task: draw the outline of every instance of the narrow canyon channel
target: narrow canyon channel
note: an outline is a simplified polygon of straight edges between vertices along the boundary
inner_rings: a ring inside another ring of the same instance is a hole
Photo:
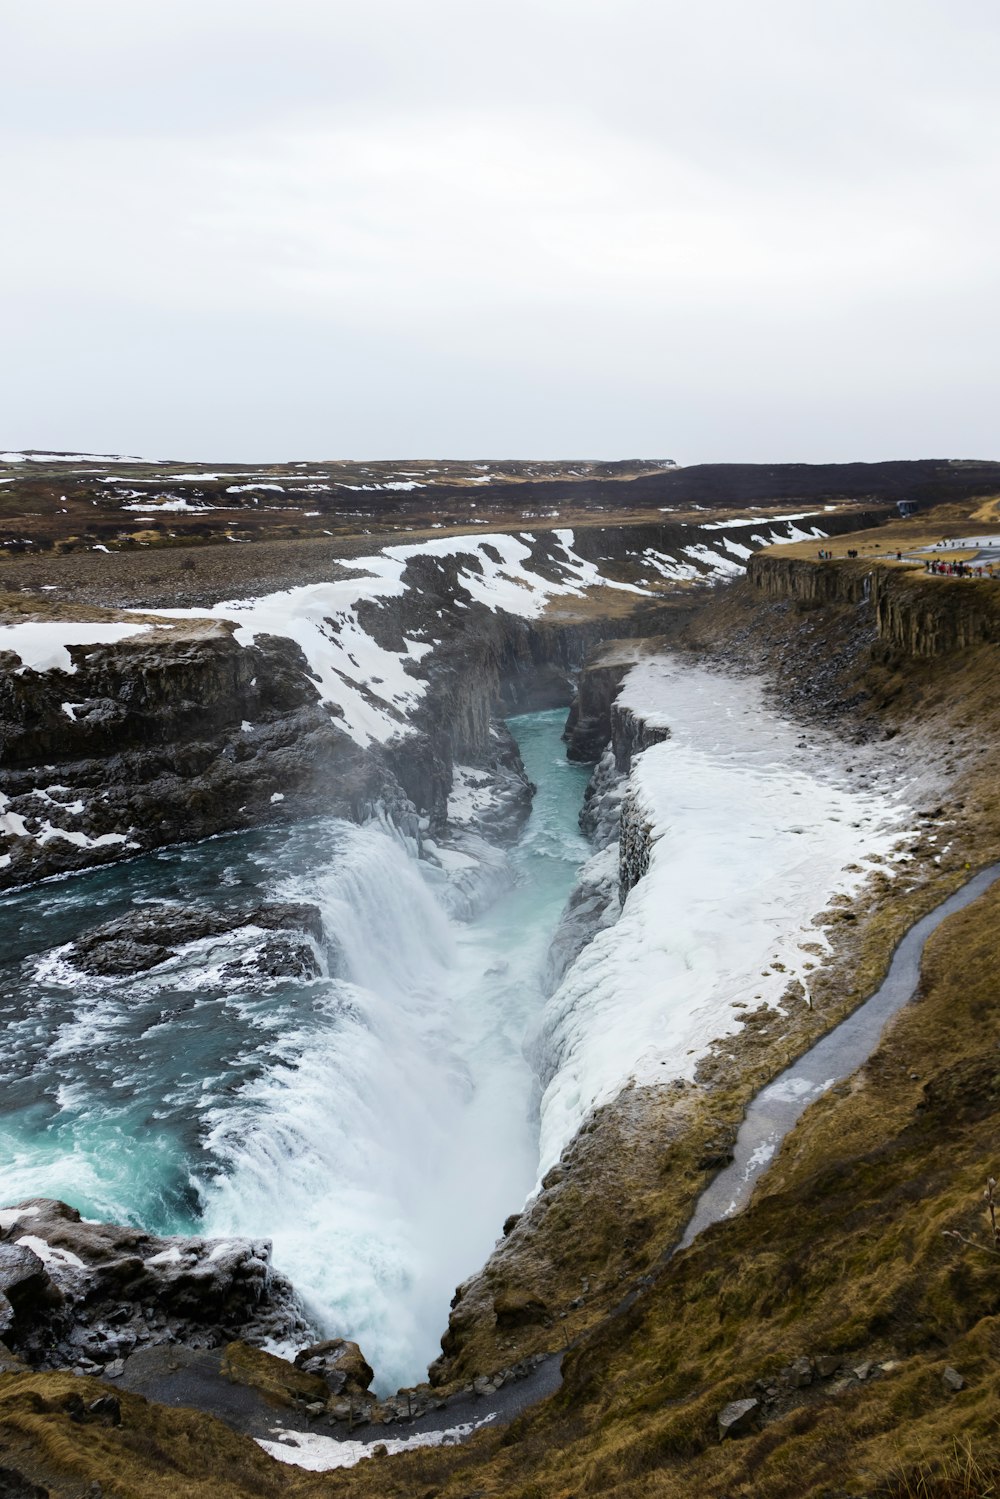
[[[547,950],[580,863],[590,851],[576,824],[590,769],[568,763],[560,737],[566,713],[556,710],[510,720],[537,795],[520,840],[490,868],[494,895],[481,913],[459,920],[443,878],[382,829],[329,820],[208,840],[6,897],[6,947],[0,965],[0,1014],[7,1038],[0,1062],[0,1202],[43,1196],[65,1199],[90,1217],[132,1222],[159,1233],[245,1234],[274,1240],[274,1264],[290,1276],[320,1330],[359,1339],[385,1391],[420,1380],[436,1354],[454,1285],[485,1261],[506,1214],[519,1208],[535,1181],[538,1159],[537,1084],[522,1045],[541,1008]],[[328,940],[315,951],[320,976],[263,978],[250,959],[269,934],[251,927],[195,940],[149,972],[109,978],[82,973],[65,960],[66,947],[82,932],[149,901],[219,907],[262,900],[307,901],[319,907]]]

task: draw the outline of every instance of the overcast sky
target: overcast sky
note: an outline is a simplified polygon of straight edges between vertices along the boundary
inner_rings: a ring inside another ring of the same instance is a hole
[[[1000,313],[1000,6],[989,0],[374,0],[0,0],[0,444],[220,460],[398,456],[673,457],[681,461],[998,456]]]

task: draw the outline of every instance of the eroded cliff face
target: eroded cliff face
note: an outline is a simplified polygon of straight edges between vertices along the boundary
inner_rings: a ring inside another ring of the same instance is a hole
[[[769,552],[752,556],[747,563],[747,586],[770,601],[791,601],[805,608],[865,605],[870,611],[870,619],[878,639],[890,648],[910,656],[931,658],[1000,640],[1000,585],[988,580],[933,576],[909,568],[855,559],[823,562],[800,558],[784,558]]]
[[[591,763],[599,760],[611,736],[611,722],[614,700],[629,669],[637,658],[635,653],[627,650],[598,652],[596,658],[588,659],[580,673],[576,691],[570,710],[564,735],[567,745],[567,755],[571,760]]]
[[[879,637],[892,647],[909,655],[927,657],[941,656],[982,644],[996,644],[1000,639],[1000,583],[945,577],[932,577],[880,568],[872,575],[871,596]]]
[[[807,607],[824,605],[855,604],[870,597],[870,579],[875,567],[871,563],[847,561],[823,562],[809,559],[781,557],[769,553],[755,555],[748,560],[746,573],[749,585],[758,593],[768,600],[792,600]]]
[[[168,844],[320,810],[360,819],[378,799],[401,804],[405,798],[384,760],[361,752],[317,695],[300,649],[288,639],[261,637],[250,648],[239,645],[223,622],[196,630],[158,631],[109,645],[69,647],[74,671],[25,671],[11,654],[0,659],[0,823],[6,832],[0,886],[20,884]]]

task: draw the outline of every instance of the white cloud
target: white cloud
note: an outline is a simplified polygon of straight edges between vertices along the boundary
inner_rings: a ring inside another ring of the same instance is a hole
[[[118,0],[51,0],[16,16],[0,113],[1,190],[10,228],[0,245],[4,283],[18,299],[4,321],[18,374],[5,444],[146,448],[185,456],[333,455],[329,409],[357,452],[643,452],[685,457],[918,455],[937,427],[937,452],[989,454],[982,349],[996,337],[999,208],[994,165],[1000,121],[995,95],[1000,16],[989,4],[843,0],[822,9],[779,0],[698,7],[644,0],[510,0],[510,4],[373,0],[364,6],[297,1],[133,7]],[[184,345],[212,348],[212,369],[184,372]],[[97,373],[102,383],[81,402],[70,392]]]

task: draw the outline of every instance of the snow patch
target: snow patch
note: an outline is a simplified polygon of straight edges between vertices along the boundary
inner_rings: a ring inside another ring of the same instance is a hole
[[[317,1472],[352,1466],[370,1457],[376,1445],[384,1448],[389,1456],[427,1446],[456,1445],[464,1440],[476,1430],[496,1420],[495,1412],[477,1421],[465,1423],[441,1430],[418,1433],[406,1438],[380,1438],[374,1442],[341,1440],[316,1433],[276,1428],[271,1431],[272,1440],[257,1438],[258,1445],[279,1461]]]
[[[152,628],[148,624],[52,621],[26,621],[17,625],[0,627],[0,652],[9,651],[18,656],[22,664],[17,672],[59,670],[72,674],[78,670],[70,658],[68,646],[110,644],[145,632]]]
[[[7,1231],[25,1218],[37,1216],[41,1210],[39,1206],[27,1206],[19,1208],[0,1210],[0,1230]]]
[[[24,1235],[16,1241],[18,1246],[30,1249],[43,1263],[82,1269],[86,1268],[84,1261],[71,1251],[52,1246],[46,1241],[34,1235]]]
[[[181,1263],[182,1257],[180,1250],[177,1246],[172,1246],[148,1258],[143,1262],[148,1266],[161,1266],[172,1265]]]
[[[262,633],[293,639],[302,649],[322,700],[338,710],[338,720],[359,745],[382,742],[411,730],[407,719],[426,689],[426,682],[405,668],[431,652],[434,643],[405,639],[403,653],[381,646],[363,628],[356,613],[359,603],[397,597],[408,591],[404,576],[409,560],[416,557],[458,557],[457,580],[472,599],[488,608],[528,618],[540,616],[551,597],[580,596],[595,584],[642,595],[643,588],[602,578],[596,566],[573,553],[574,532],[558,532],[560,578],[547,578],[531,569],[532,545],[505,533],[442,538],[416,544],[387,546],[380,554],[340,562],[344,571],[358,575],[318,584],[304,585],[257,598],[230,601],[207,609],[188,608],[157,611],[158,618],[216,617],[235,623],[235,640],[248,646]],[[463,600],[455,600],[455,608],[468,608]]]

